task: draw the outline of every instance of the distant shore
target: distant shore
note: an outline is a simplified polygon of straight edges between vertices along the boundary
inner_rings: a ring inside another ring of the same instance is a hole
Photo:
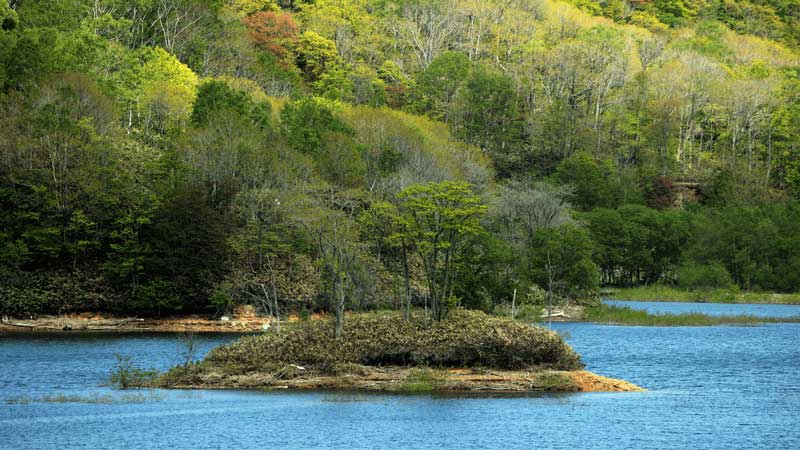
[[[253,314],[224,317],[223,318],[199,315],[177,316],[158,318],[145,318],[114,316],[96,313],[81,313],[58,316],[44,315],[31,319],[3,318],[0,322],[0,333],[14,334],[21,333],[122,333],[258,333],[270,330],[274,324],[273,318]],[[594,307],[572,306],[566,308],[556,307],[551,317],[551,322],[585,322],[626,325],[653,326],[707,326],[733,324],[794,323],[800,321],[800,317],[762,317],[746,315],[736,316],[715,316],[699,313],[670,314],[664,313],[655,314],[620,306],[599,305]],[[290,327],[301,321],[299,317],[292,315],[281,320],[281,327]],[[538,320],[539,325],[547,323],[547,315],[543,314]],[[311,320],[324,319],[324,315],[314,314]],[[668,302],[667,300],[649,299],[648,301]],[[796,304],[792,303],[773,303],[778,304]]]
[[[261,316],[231,317],[226,320],[197,315],[174,317],[154,318],[119,317],[89,313],[82,313],[59,316],[40,316],[35,319],[21,319],[5,318],[0,324],[0,333],[79,333],[83,332],[116,333],[150,332],[159,333],[238,333],[259,332],[268,330],[272,323],[270,318]]]

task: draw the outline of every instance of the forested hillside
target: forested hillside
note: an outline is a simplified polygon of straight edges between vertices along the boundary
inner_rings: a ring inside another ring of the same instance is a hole
[[[794,292],[800,288],[800,5],[797,0],[406,0],[0,0],[0,314],[18,315],[90,310],[156,315],[193,312],[222,313],[241,303],[252,304],[271,314],[299,311],[424,307],[440,318],[455,305],[492,311],[510,303],[540,302],[547,290],[573,301],[596,297],[599,287],[667,283],[694,289],[715,287]]]

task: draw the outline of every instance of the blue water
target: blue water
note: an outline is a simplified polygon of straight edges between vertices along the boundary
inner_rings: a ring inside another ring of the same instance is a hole
[[[674,314],[698,312],[716,316],[749,315],[760,317],[795,317],[800,316],[800,305],[762,304],[734,304],[710,303],[664,302],[632,301],[605,299],[605,303],[618,306],[628,306],[634,309],[645,310],[652,313],[665,313]]]
[[[800,449],[800,383],[796,380],[800,369],[800,323],[739,327],[636,327],[567,323],[553,326],[569,336],[569,342],[582,354],[589,370],[608,376],[624,378],[650,389],[644,393],[547,395],[523,398],[451,398],[333,393],[268,393],[229,391],[159,391],[140,403],[123,402],[125,393],[101,386],[115,360],[114,352],[132,354],[145,365],[163,369],[181,361],[182,346],[175,338],[163,335],[63,337],[0,336],[0,449],[102,449],[202,449],[225,448],[260,449],[530,449],[534,448],[575,449]],[[43,396],[60,394],[111,395],[116,400],[111,404],[49,403],[37,400]],[[232,336],[205,336],[200,346],[202,352]],[[30,397],[29,404],[8,404],[6,400]]]

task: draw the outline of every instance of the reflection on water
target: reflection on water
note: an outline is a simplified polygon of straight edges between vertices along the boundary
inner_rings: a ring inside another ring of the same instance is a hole
[[[800,390],[796,374],[800,372],[799,323],[748,327],[633,327],[567,323],[553,325],[559,331],[569,331],[571,343],[583,354],[589,370],[608,376],[624,378],[651,390],[644,393],[552,395],[506,398],[443,397],[325,392],[157,391],[161,397],[155,401],[98,403],[60,402],[0,403],[0,448],[18,449],[67,448],[172,448],[470,449],[489,448],[516,449],[546,448],[727,449],[757,448],[800,449],[800,432],[795,424],[800,417]],[[176,338],[163,335],[122,336],[0,337],[0,400],[18,397],[113,395],[115,399],[127,394],[102,386],[115,360],[114,353],[130,353],[146,366],[164,369],[181,361],[182,346]],[[200,343],[201,353],[233,336],[203,336]]]

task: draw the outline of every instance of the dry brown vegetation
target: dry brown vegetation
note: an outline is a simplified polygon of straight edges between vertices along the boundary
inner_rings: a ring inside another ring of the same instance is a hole
[[[478,366],[513,370],[532,367],[572,370],[583,366],[577,353],[555,332],[506,319],[494,318],[480,312],[466,311],[455,311],[444,321],[430,321],[420,315],[407,321],[399,314],[349,314],[343,334],[338,338],[333,337],[333,323],[328,320],[313,321],[298,324],[282,334],[266,334],[244,338],[234,343],[216,348],[204,359],[206,364],[228,367],[241,372],[254,371],[275,365],[294,364],[330,373],[342,364],[358,364],[371,366],[394,365],[409,365],[439,367],[469,367]]]
[[[399,313],[349,315],[342,336],[335,337],[333,320],[320,320],[296,323],[281,334],[271,333],[247,337],[212,350],[202,362],[177,367],[160,377],[156,384],[168,387],[276,389],[347,389],[401,392],[446,392],[477,391],[511,392],[550,391],[566,392],[589,391],[632,391],[640,388],[620,380],[608,379],[583,371],[579,355],[555,332],[508,319],[494,318],[479,312],[455,311],[443,321],[430,321],[419,314],[407,322]]]

